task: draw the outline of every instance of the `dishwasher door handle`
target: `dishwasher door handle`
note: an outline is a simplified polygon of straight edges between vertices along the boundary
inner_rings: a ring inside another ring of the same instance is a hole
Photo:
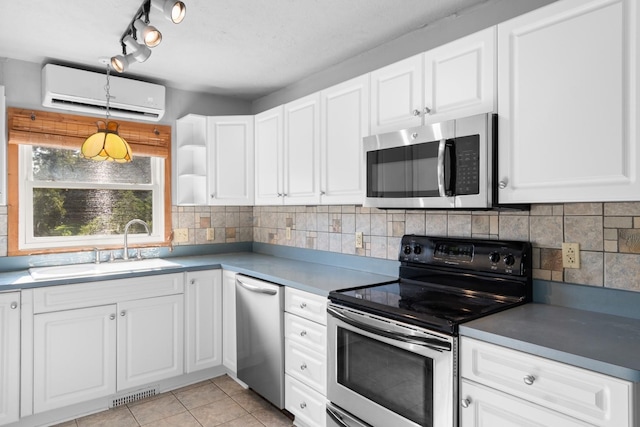
[[[268,288],[265,288],[247,283],[242,281],[238,278],[236,278],[238,284],[247,290],[252,292],[265,294],[268,295],[275,295],[277,294],[277,290],[272,289]]]

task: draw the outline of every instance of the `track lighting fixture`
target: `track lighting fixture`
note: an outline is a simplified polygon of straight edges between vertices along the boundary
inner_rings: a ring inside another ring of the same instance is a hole
[[[163,16],[174,23],[179,23],[184,19],[186,12],[186,6],[182,1],[170,0],[144,0],[142,4],[125,30],[120,39],[120,43],[122,48],[122,54],[113,56],[110,61],[112,69],[120,73],[124,72],[134,62],[143,62],[147,60],[151,54],[150,48],[158,46],[162,40],[162,34],[157,28],[150,24],[149,16],[151,6],[162,12]]]
[[[176,24],[180,23],[184,18],[186,14],[186,8],[185,4],[181,1],[171,0],[150,0],[153,7],[163,12],[164,17]]]

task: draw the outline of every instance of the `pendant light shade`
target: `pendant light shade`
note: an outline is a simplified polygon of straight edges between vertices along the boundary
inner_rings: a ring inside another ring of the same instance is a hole
[[[109,121],[106,122],[101,120],[96,122],[97,128],[97,132],[86,139],[81,148],[81,152],[84,157],[98,161],[113,161],[121,163],[130,162],[132,159],[132,153],[129,145],[117,132],[119,126],[117,122]]]

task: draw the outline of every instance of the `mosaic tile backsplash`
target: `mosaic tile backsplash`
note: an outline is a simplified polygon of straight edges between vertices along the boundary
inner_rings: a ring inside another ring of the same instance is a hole
[[[640,202],[626,203],[585,203],[533,205],[530,211],[449,211],[383,210],[350,205],[340,206],[174,207],[172,211],[173,228],[188,228],[189,241],[175,245],[185,245],[251,241],[387,259],[396,259],[401,236],[409,233],[461,237],[524,240],[531,241],[534,248],[533,255],[534,277],[538,279],[640,291]],[[561,251],[562,242],[578,243],[580,247],[580,269],[563,269]],[[7,209],[0,205],[0,256],[7,256]],[[356,249],[356,232],[363,232],[363,249]],[[214,228],[214,240],[207,240],[207,228]]]

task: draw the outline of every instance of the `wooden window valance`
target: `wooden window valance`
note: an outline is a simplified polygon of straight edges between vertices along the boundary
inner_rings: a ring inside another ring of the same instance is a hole
[[[21,144],[51,146],[62,148],[79,148],[87,137],[96,132],[96,122],[105,118],[81,116],[69,114],[40,111],[29,109],[7,108],[7,116],[8,144]],[[119,125],[118,133],[129,143],[134,155],[150,156],[170,158],[171,127],[167,125],[149,124],[125,121],[111,118],[110,121],[116,121]]]

